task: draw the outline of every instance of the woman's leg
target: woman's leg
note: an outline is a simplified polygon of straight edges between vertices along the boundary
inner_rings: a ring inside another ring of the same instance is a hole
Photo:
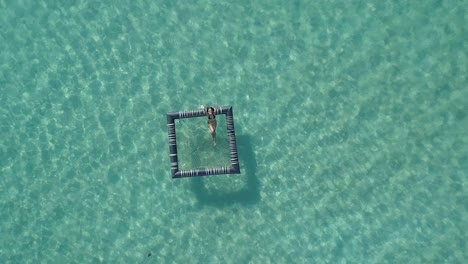
[[[209,123],[209,127],[211,134],[213,142],[213,145],[216,145],[216,121]]]
[[[210,122],[209,127],[211,133],[215,132],[216,127],[215,126],[212,122],[211,124]]]

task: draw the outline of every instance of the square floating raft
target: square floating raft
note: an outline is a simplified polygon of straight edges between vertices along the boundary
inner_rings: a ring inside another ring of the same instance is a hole
[[[171,172],[172,178],[194,177],[211,175],[232,174],[240,174],[240,168],[239,164],[235,133],[232,106],[227,106],[223,107],[216,107],[216,115],[224,114],[226,118],[227,134],[228,139],[231,165],[223,167],[205,168],[183,170],[179,169],[179,164],[177,150],[176,128],[175,121],[177,119],[192,118],[206,116],[205,109],[201,109],[188,111],[171,112],[167,113],[168,136],[169,140],[169,147],[171,167]]]

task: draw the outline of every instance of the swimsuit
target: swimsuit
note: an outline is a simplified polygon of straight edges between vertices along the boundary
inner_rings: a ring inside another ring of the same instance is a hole
[[[208,123],[213,122],[215,122],[216,121],[215,116],[214,114],[208,114]]]
[[[216,117],[214,113],[210,114],[208,114],[208,124],[211,123],[217,122],[216,121]]]

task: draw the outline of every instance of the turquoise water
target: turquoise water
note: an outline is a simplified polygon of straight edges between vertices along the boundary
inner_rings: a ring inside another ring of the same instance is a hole
[[[178,161],[181,169],[187,170],[201,168],[215,168],[231,166],[229,142],[225,115],[217,115],[216,142],[216,147],[213,147],[213,141],[207,123],[207,117],[202,117],[183,119],[176,119],[176,138],[178,154]]]
[[[300,1],[100,1],[0,1],[0,263],[463,263],[467,261],[468,195],[468,113],[467,7],[465,1]],[[233,105],[242,174],[173,180],[170,176],[165,112],[196,109],[202,104],[211,105]]]

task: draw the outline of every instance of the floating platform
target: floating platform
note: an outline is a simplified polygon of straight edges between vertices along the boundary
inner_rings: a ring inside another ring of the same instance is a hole
[[[175,120],[179,119],[201,117],[206,116],[205,109],[201,109],[188,111],[171,112],[167,113],[167,120],[170,158],[171,168],[171,175],[173,179],[175,178],[192,177],[213,175],[230,174],[240,174],[240,170],[234,125],[234,120],[232,106],[226,106],[222,107],[215,107],[216,115],[220,115],[224,114],[226,118],[227,133],[229,144],[229,148],[231,165],[224,167],[207,168],[184,170],[179,169],[176,129]]]

